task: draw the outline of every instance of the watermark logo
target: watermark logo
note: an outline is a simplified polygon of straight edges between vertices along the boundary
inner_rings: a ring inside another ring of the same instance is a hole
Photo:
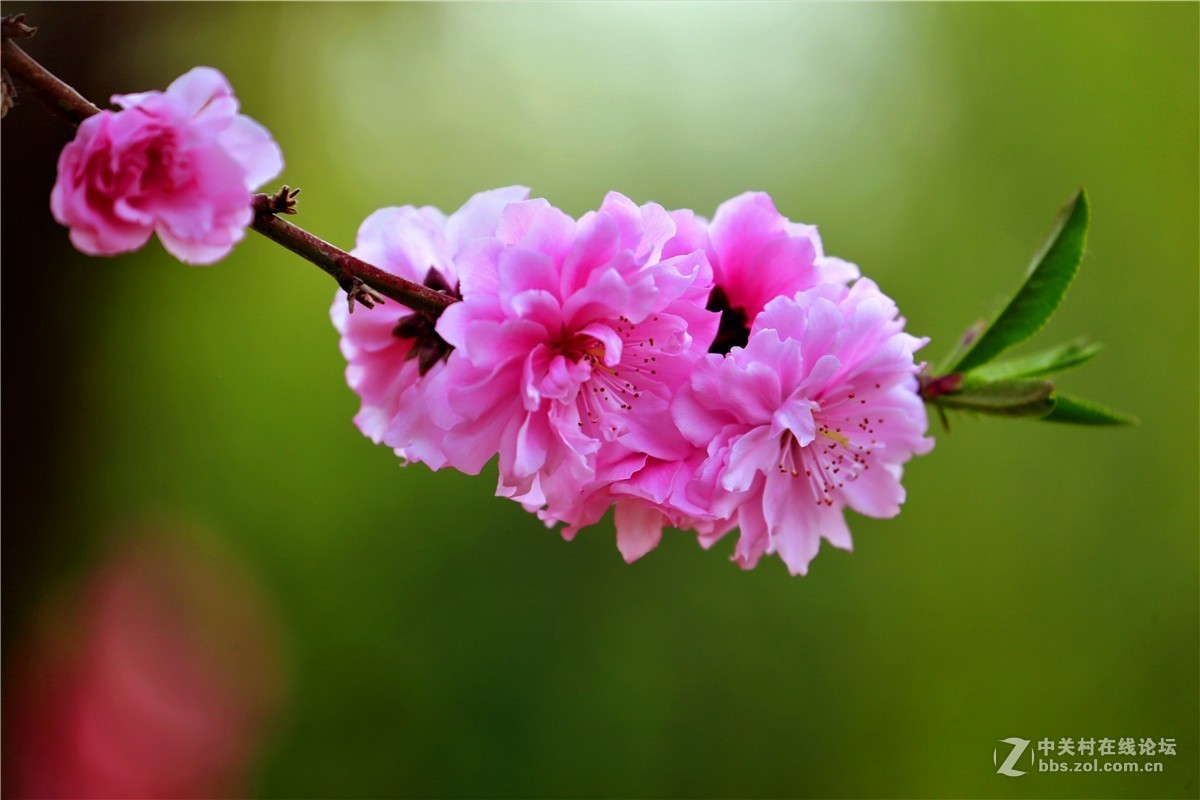
[[[1005,776],[1018,777],[1027,774],[1022,770],[1016,769],[1015,766],[1030,744],[1030,740],[1013,737],[1000,740],[1001,744],[1009,744],[1011,748],[1003,762],[998,764],[997,773]],[[1003,748],[993,748],[993,763],[997,765],[999,758],[999,751]]]
[[[1037,741],[1016,737],[997,740],[1001,745],[993,748],[993,764],[996,768],[996,773],[1008,777],[1020,777],[1031,771],[1042,773],[1086,772],[1129,772],[1162,773],[1166,762],[1160,758],[1176,756],[1176,742],[1175,738],[1119,737],[1043,738]],[[1143,760],[1143,758],[1158,756],[1159,760]],[[1022,763],[1027,752],[1028,756],[1026,763]],[[1021,770],[1018,765],[1028,767]]]

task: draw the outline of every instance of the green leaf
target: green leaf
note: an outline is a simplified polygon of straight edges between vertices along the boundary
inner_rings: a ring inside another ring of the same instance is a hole
[[[1053,397],[1055,404],[1053,412],[1041,418],[1046,421],[1099,426],[1126,425],[1136,425],[1140,423],[1137,418],[1113,410],[1091,401],[1056,393]]]
[[[968,383],[976,378],[988,381],[1009,378],[1025,378],[1044,377],[1081,364],[1092,358],[1102,349],[1102,345],[1095,343],[1090,344],[1081,339],[1054,348],[1029,355],[997,362],[993,362],[972,371],[967,377]]]
[[[1042,417],[1052,412],[1055,402],[1050,398],[1055,388],[1049,381],[1030,379],[1012,379],[977,383],[964,386],[960,391],[936,397],[932,402],[939,406],[994,415],[1014,417]]]
[[[941,373],[966,372],[986,364],[1005,350],[1027,339],[1042,328],[1060,304],[1065,293],[1077,272],[1084,250],[1089,217],[1089,208],[1085,192],[1081,188],[1060,213],[1050,234],[1033,260],[1026,280],[1006,306],[977,339]]]

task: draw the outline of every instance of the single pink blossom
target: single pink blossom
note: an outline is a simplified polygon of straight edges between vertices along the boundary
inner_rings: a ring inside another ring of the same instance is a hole
[[[450,346],[435,332],[433,319],[391,301],[351,315],[343,290],[338,292],[331,309],[333,324],[341,335],[340,348],[347,361],[346,380],[363,401],[354,421],[366,437],[392,447],[400,457],[439,469],[446,463],[440,444],[445,434],[431,423],[429,407],[440,400],[428,397],[428,387],[450,354]],[[514,186],[477,194],[449,217],[433,207],[390,207],[374,212],[360,225],[354,255],[387,272],[458,297],[459,274],[455,261],[462,249],[481,237],[493,237],[504,209],[511,203],[527,199],[530,189]]]
[[[928,341],[907,335],[894,303],[870,280],[860,279],[850,288],[832,283],[770,301],[755,319],[746,347],[733,347],[727,355],[710,354],[700,361],[674,400],[673,413],[680,430],[707,454],[688,490],[692,501],[708,510],[715,522],[701,529],[701,543],[708,547],[735,526],[742,530],[732,558],[744,568],[753,568],[764,553],[779,555],[793,574],[804,574],[822,539],[849,550],[852,541],[842,513],[845,507],[872,517],[896,516],[906,494],[900,482],[904,462],[931,449],[924,406],[917,392],[914,352]]]
[[[633,474],[651,458],[670,461],[686,458],[694,448],[676,430],[669,412],[672,397],[715,334],[717,317],[703,308],[711,285],[711,273],[703,251],[663,258],[663,246],[675,235],[675,224],[659,205],[638,206],[619,194],[610,193],[598,211],[587,213],[577,221],[540,199],[506,207],[494,240],[480,240],[457,259],[463,298],[440,316],[436,332],[456,348],[438,379],[447,401],[436,405],[439,423],[448,430],[443,445],[451,465],[473,475],[494,455],[499,454],[499,494],[518,500],[551,522],[572,519],[588,495]]]
[[[57,179],[51,194],[51,208],[56,220],[70,228],[70,239],[77,249],[91,255],[113,255],[140,249],[155,232],[171,254],[188,264],[210,264],[225,256],[242,237],[252,219],[251,190],[280,174],[283,164],[281,152],[268,131],[255,121],[238,113],[238,102],[223,74],[210,67],[197,67],[175,80],[166,90],[113,96],[111,101],[123,110],[103,111],[85,120],[59,157]]]

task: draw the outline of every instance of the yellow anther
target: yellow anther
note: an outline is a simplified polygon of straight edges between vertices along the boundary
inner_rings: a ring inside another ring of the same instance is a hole
[[[849,443],[848,439],[845,435],[831,431],[826,428],[820,428],[817,432],[818,434],[830,439],[845,447],[849,448]]]

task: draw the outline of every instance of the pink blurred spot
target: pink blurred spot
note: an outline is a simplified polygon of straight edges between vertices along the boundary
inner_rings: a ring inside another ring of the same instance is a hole
[[[60,597],[48,605],[17,654],[8,691],[6,788],[18,797],[223,797],[244,795],[265,723],[280,704],[283,683],[277,635],[258,588],[232,556],[195,537],[159,527],[127,537],[92,570],[73,597]]]

